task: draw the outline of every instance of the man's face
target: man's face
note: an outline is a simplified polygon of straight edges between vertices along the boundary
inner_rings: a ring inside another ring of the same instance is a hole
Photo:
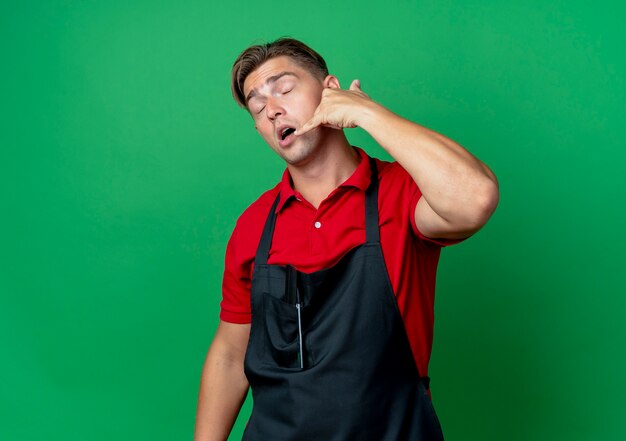
[[[318,127],[297,138],[291,133],[311,119],[321,99],[324,83],[315,77],[285,55],[268,60],[247,76],[242,90],[247,98],[248,109],[255,123],[255,128],[274,151],[289,164],[299,164],[306,160],[320,143],[322,134]]]

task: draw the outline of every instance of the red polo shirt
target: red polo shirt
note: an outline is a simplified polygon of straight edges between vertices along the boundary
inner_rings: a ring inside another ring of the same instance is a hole
[[[293,189],[290,174],[286,168],[281,182],[263,194],[240,215],[227,246],[220,317],[224,322],[251,323],[250,289],[255,255],[268,213],[279,191],[281,195],[277,210],[277,217],[268,264],[292,265],[300,271],[309,273],[335,265],[350,249],[365,243],[365,191],[369,185],[371,172],[368,157],[364,151],[355,147],[360,155],[360,161],[354,173],[330,194],[316,209]],[[421,192],[409,174],[396,162],[376,160],[379,176],[379,199],[378,203],[381,245],[388,273],[420,374],[427,375],[433,335],[435,278],[441,247],[459,242],[459,240],[431,239],[421,235],[414,221],[414,214]]]

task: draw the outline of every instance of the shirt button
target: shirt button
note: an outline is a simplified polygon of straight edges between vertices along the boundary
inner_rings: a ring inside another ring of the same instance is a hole
[[[321,228],[321,224],[318,220],[317,223],[316,221],[314,225],[317,229]]]

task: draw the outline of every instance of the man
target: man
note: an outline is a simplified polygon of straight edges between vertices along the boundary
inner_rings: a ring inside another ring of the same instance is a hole
[[[235,100],[248,110],[261,137],[288,164],[281,182],[254,202],[240,217],[227,247],[220,321],[203,369],[196,420],[196,440],[226,440],[250,386],[254,397],[253,411],[244,435],[244,440],[319,440],[421,440],[444,439],[430,399],[427,371],[432,339],[435,272],[441,247],[461,241],[481,229],[495,209],[499,196],[497,180],[489,168],[452,140],[394,114],[363,92],[357,79],[345,91],[336,76],[329,74],[322,56],[301,42],[287,38],[245,49],[233,65],[232,89]],[[372,159],[363,150],[349,145],[342,128],[362,127],[395,159],[393,163]]]

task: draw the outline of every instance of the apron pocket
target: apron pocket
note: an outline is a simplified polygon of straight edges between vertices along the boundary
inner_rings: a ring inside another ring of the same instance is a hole
[[[300,371],[300,355],[299,332],[298,311],[295,305],[287,303],[267,293],[263,294],[265,330],[265,344],[266,348],[264,360],[264,363],[284,368],[292,368]]]

